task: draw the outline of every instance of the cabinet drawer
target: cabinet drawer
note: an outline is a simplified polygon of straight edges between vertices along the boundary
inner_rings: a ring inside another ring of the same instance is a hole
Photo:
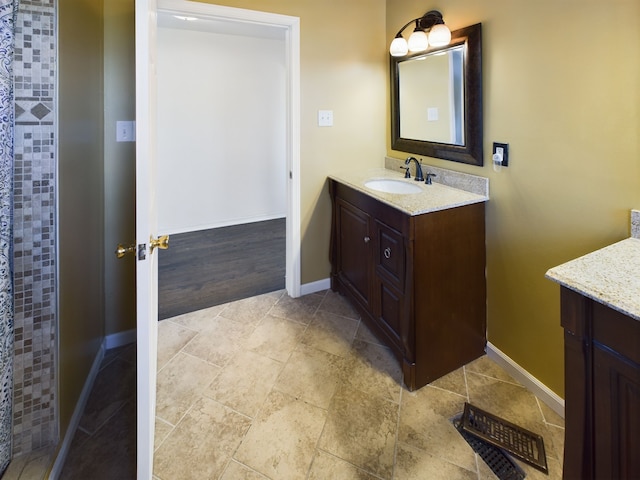
[[[401,233],[385,224],[376,220],[376,270],[379,275],[392,284],[400,291],[404,293],[404,286],[406,258],[403,237]]]
[[[640,364],[640,322],[595,301],[593,302],[593,339],[598,343],[605,345],[636,364]]]

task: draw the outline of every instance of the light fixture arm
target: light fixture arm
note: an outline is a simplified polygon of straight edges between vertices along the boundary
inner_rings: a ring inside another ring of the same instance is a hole
[[[435,25],[440,24],[444,24],[443,16],[440,12],[435,10],[431,10],[420,17],[413,19],[403,26],[398,32],[395,37],[396,38],[402,37],[402,33],[407,27],[415,22],[417,28],[423,30],[427,30]]]

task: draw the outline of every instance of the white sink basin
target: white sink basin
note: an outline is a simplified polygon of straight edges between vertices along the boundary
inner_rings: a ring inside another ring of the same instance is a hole
[[[419,185],[400,180],[388,179],[373,179],[367,181],[364,183],[365,187],[382,192],[397,194],[412,194],[421,192],[423,190]]]

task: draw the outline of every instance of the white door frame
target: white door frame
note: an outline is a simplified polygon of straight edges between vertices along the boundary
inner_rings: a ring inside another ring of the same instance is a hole
[[[289,295],[294,298],[301,296],[300,259],[301,238],[300,187],[300,21],[298,17],[183,0],[158,0],[158,11],[178,15],[191,15],[205,17],[219,21],[238,22],[285,29],[286,66],[286,94],[287,104],[286,147],[288,178],[286,231],[286,260],[285,287]]]
[[[300,297],[300,41],[300,18],[182,0],[136,0],[136,133],[137,137],[136,154],[136,181],[137,185],[136,206],[136,242],[145,255],[138,254],[137,269],[137,392],[137,476],[139,480],[151,480],[153,465],[156,394],[157,344],[157,254],[152,254],[147,245],[150,239],[157,236],[157,213],[155,209],[155,124],[155,34],[157,27],[157,11],[179,15],[190,14],[212,18],[217,20],[246,23],[285,29],[287,85],[286,92],[287,103],[286,148],[288,174],[286,246],[286,290],[291,297]]]

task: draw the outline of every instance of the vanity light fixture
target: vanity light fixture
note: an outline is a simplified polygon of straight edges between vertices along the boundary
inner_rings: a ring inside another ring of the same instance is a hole
[[[444,22],[442,15],[439,11],[432,10],[420,17],[412,20],[402,27],[393,40],[390,47],[390,54],[395,57],[405,56],[409,51],[418,52],[425,51],[430,45],[434,47],[447,46],[451,40],[451,32]],[[402,36],[402,32],[410,25],[415,22],[415,28],[408,41]],[[428,29],[430,34],[425,33]]]

